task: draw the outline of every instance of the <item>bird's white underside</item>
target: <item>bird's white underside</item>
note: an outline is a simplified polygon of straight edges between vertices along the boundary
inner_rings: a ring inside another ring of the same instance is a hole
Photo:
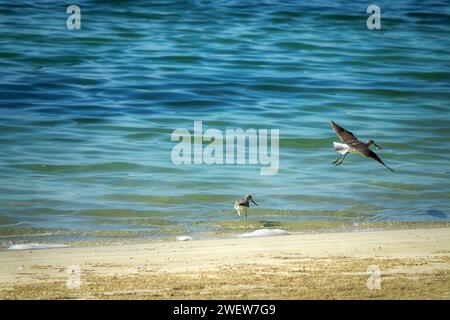
[[[234,208],[237,212],[240,217],[241,213],[246,213],[248,209],[247,207],[240,205],[235,205]]]
[[[343,155],[345,155],[347,153],[351,152],[351,147],[346,144],[335,142],[333,142],[333,144],[335,151]]]

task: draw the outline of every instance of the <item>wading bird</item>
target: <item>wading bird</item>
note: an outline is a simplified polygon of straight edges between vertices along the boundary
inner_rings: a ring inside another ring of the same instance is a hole
[[[337,124],[333,121],[331,121],[332,127],[343,143],[333,142],[334,150],[340,154],[338,159],[333,162],[336,166],[341,164],[344,160],[348,153],[357,152],[380,163],[394,173],[395,171],[389,167],[379,158],[377,154],[370,149],[370,146],[373,145],[379,150],[383,149],[373,140],[370,140],[366,143],[360,142],[352,132],[348,131]]]
[[[234,207],[240,217],[241,213],[241,212],[245,213],[245,217],[247,220],[247,213],[248,209],[250,206],[250,201],[254,203],[257,206],[256,202],[253,200],[252,195],[248,195],[243,198],[243,199],[236,201],[235,200]]]

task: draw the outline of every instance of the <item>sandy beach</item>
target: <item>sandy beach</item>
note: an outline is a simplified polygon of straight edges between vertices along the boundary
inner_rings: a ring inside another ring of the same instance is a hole
[[[430,228],[423,229],[307,234],[296,234],[269,237],[155,242],[126,245],[58,248],[54,249],[6,251],[0,252],[0,299],[270,299],[408,299],[412,298],[431,299],[450,299],[450,228]]]

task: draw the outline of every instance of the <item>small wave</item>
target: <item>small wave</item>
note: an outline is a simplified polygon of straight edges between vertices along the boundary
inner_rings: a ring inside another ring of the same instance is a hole
[[[10,227],[17,226],[25,224],[25,222],[16,222],[18,223],[6,224],[0,224],[0,227]]]
[[[64,248],[69,246],[62,244],[46,244],[32,243],[28,243],[26,244],[18,244],[12,245],[8,247],[8,250],[30,250],[45,249],[60,248]]]
[[[259,237],[276,236],[287,235],[291,233],[281,229],[259,229],[252,232],[244,233],[239,236],[242,237]]]
[[[176,239],[178,241],[188,241],[192,239],[192,237],[188,236],[177,236]]]

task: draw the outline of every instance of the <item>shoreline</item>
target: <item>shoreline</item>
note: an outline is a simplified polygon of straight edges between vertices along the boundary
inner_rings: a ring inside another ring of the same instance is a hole
[[[11,247],[25,247],[30,244],[37,246],[31,250],[43,250],[50,249],[54,246],[69,247],[69,248],[124,245],[131,245],[179,241],[178,238],[187,237],[194,241],[203,240],[223,240],[241,238],[244,234],[259,230],[270,230],[279,229],[293,235],[300,234],[344,233],[358,232],[420,229],[445,228],[450,228],[450,221],[403,221],[362,221],[358,222],[354,221],[347,222],[321,221],[303,221],[301,227],[294,228],[274,227],[266,227],[258,225],[253,225],[250,219],[250,224],[243,227],[239,230],[220,232],[211,232],[194,234],[190,232],[156,237],[144,235],[129,236],[105,237],[99,236],[94,240],[68,240],[63,237],[50,237],[46,234],[42,235],[18,235],[0,236],[0,252],[12,250],[29,250],[27,249],[11,249]]]
[[[328,232],[295,234],[265,237],[210,239],[183,241],[170,241],[32,250],[0,251],[0,299],[305,299],[400,299],[417,298],[450,299],[450,227],[434,228],[341,232]],[[366,284],[371,273],[367,271],[369,266],[376,266],[380,269],[381,289],[369,289]],[[68,288],[68,279],[75,280],[78,273],[70,274],[70,268],[79,268],[79,288]]]

